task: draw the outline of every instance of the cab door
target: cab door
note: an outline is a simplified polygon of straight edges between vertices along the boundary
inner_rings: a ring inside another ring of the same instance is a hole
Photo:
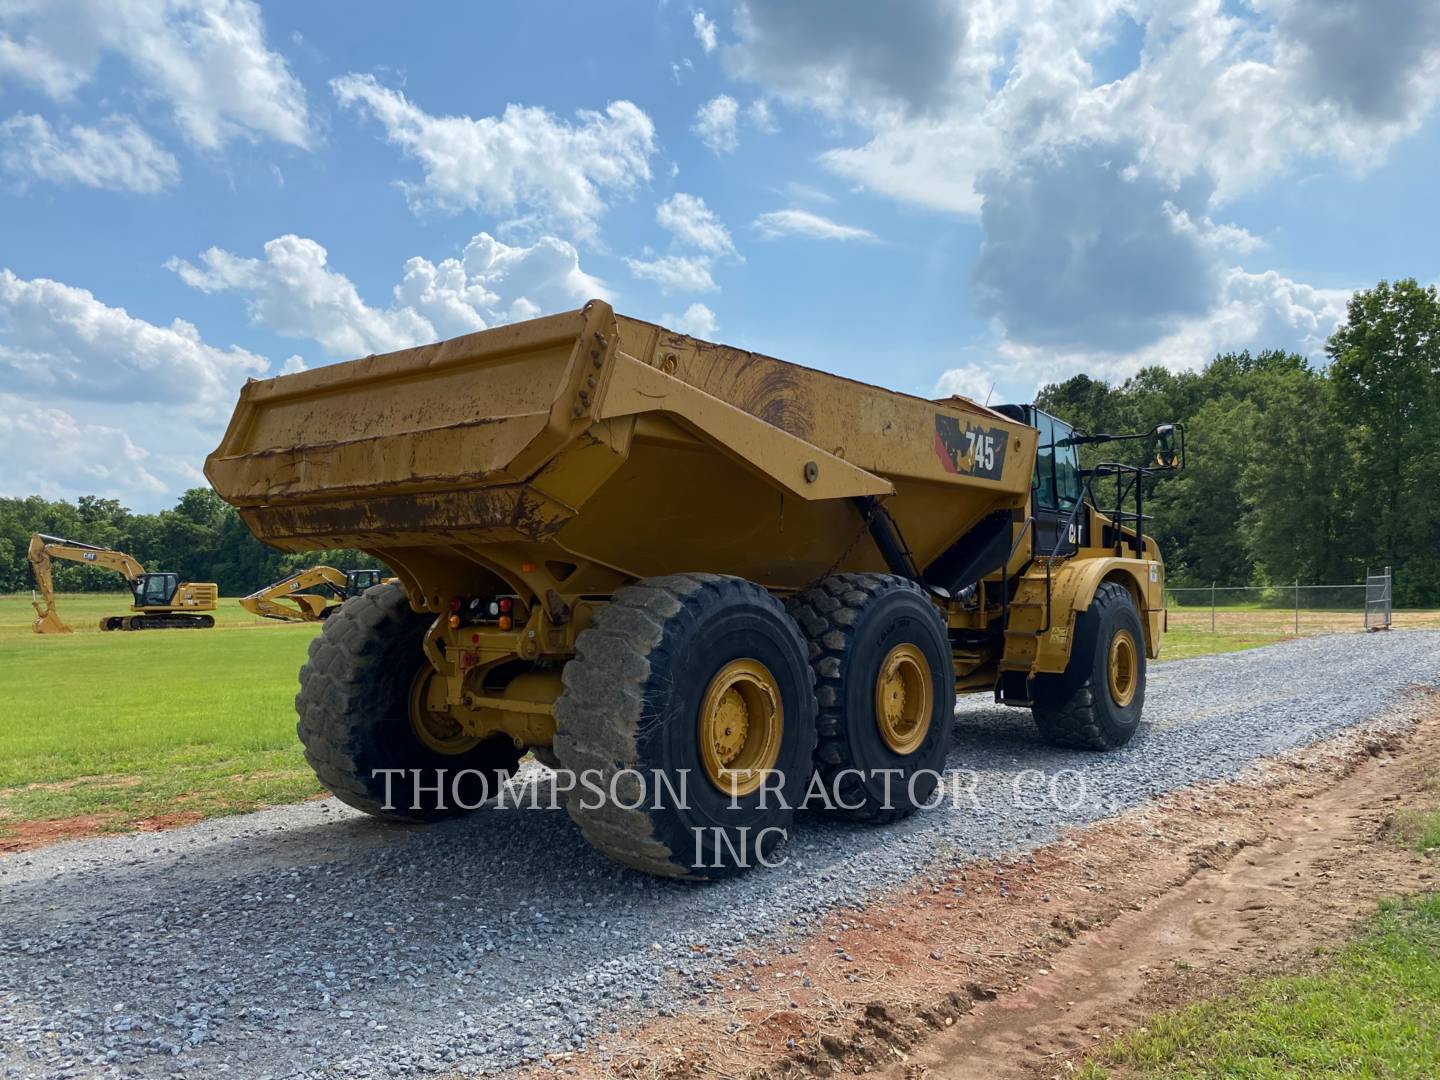
[[[1078,448],[1073,442],[1074,428],[1037,408],[1033,408],[1031,422],[1039,432],[1032,500],[1036,539],[1034,553],[1038,556],[1074,554],[1078,547],[1087,543],[1088,514],[1083,510],[1071,513],[1084,495],[1079,473]]]

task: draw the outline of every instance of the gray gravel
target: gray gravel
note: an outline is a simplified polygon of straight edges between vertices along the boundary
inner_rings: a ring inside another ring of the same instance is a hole
[[[890,828],[859,828],[803,816],[787,849],[788,864],[713,886],[674,885],[621,870],[587,849],[562,811],[490,810],[426,830],[373,822],[331,801],[302,804],[160,833],[85,840],[0,859],[0,1077],[161,1076],[370,1077],[498,1069],[599,1040],[622,1018],[673,1011],[716,991],[749,985],[734,957],[739,947],[801,931],[818,917],[937,864],[1027,850],[1048,841],[1060,826],[1097,819],[1194,781],[1234,776],[1254,761],[1372,721],[1397,705],[1406,687],[1440,683],[1440,631],[1305,639],[1262,649],[1151,667],[1144,729],[1131,748],[1109,755],[1056,751],[1037,742],[1027,712],[995,708],[986,697],[961,699],[951,767],[963,792],[973,775],[980,811],[964,797]],[[1053,779],[1060,806],[1044,797]]]

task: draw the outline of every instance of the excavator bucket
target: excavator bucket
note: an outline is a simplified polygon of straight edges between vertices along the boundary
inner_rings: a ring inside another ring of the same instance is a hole
[[[62,621],[53,608],[34,601],[33,605],[37,613],[37,617],[33,624],[33,631],[38,634],[68,634],[74,631]]]

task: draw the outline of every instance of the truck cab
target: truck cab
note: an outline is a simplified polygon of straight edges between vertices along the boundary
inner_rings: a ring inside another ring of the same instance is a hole
[[[998,406],[996,411],[1037,429],[1039,433],[1031,495],[1032,513],[1035,520],[1035,549],[1039,552],[1054,552],[1060,555],[1074,554],[1079,547],[1088,546],[1089,514],[1073,514],[1075,506],[1084,497],[1084,484],[1080,469],[1076,432],[1072,426],[1032,404]]]

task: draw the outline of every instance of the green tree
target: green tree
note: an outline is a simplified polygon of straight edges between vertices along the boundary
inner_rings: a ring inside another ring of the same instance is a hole
[[[1277,364],[1259,372],[1254,392],[1259,417],[1249,432],[1250,445],[1239,475],[1239,490],[1244,508],[1237,537],[1257,566],[1261,579],[1272,584],[1293,581],[1339,583],[1353,580],[1358,572],[1347,556],[1350,518],[1347,507],[1353,450],[1348,431],[1336,412],[1334,388],[1324,374],[1305,365],[1302,357],[1293,358],[1297,363]]]
[[[1356,487],[1355,561],[1394,567],[1397,603],[1415,603],[1440,600],[1440,487],[1436,487],[1440,464],[1440,303],[1434,286],[1422,287],[1412,278],[1358,292],[1349,301],[1346,321],[1327,342],[1340,419],[1355,432],[1362,484]]]

